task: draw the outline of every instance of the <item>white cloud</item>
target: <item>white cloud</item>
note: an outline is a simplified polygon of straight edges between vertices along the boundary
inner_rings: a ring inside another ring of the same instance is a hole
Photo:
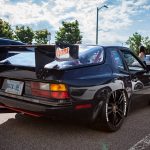
[[[124,44],[128,37],[128,36],[121,35],[116,32],[110,31],[112,32],[104,32],[99,34],[99,41],[100,45],[102,43],[105,45],[114,45],[114,43],[116,43],[121,46],[122,45]]]
[[[150,31],[148,30],[149,31],[145,30],[139,29],[137,32],[143,36],[145,37],[149,35],[148,34],[150,35]]]
[[[146,10],[150,10],[150,5],[145,5],[142,7]]]
[[[45,21],[49,23],[51,27],[49,31],[55,33],[61,25],[61,20],[78,20],[79,22],[81,31],[83,35],[83,43],[95,43],[96,18],[96,6],[102,6],[103,4],[107,4],[107,0],[100,0],[102,1],[96,0],[52,0],[44,1],[40,3],[34,3],[30,0],[21,2],[19,1],[14,4],[8,0],[0,0],[0,16],[14,26],[19,24],[26,25],[35,25],[41,22]],[[100,32],[101,36],[100,41],[103,43],[115,43],[119,41],[123,41],[126,40],[126,37],[120,35],[118,31],[121,30],[126,29],[132,25],[133,21],[131,17],[137,13],[139,13],[140,8],[149,9],[147,5],[148,0],[123,0],[119,5],[110,5],[108,9],[104,8],[99,11],[99,28],[103,30]],[[104,32],[108,30],[110,32]]]

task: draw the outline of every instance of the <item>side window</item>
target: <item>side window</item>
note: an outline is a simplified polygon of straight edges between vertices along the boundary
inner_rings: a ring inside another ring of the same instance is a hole
[[[111,57],[116,68],[121,69],[125,70],[123,69],[125,69],[124,66],[123,62],[118,51],[116,50],[111,50]]]
[[[127,65],[130,71],[140,71],[144,70],[143,66],[141,65],[139,61],[132,53],[128,52],[124,51],[126,52],[123,52],[123,55],[125,59]]]

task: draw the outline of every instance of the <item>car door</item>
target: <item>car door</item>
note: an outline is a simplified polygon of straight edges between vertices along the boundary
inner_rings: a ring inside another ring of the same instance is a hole
[[[132,88],[133,94],[140,95],[150,95],[150,71],[147,69],[145,64],[140,61],[140,59],[133,54],[130,50],[121,50],[122,53],[127,66],[129,71],[131,75]]]
[[[111,47],[107,49],[110,50],[110,59],[113,70],[113,74],[115,78],[115,79],[120,80],[124,81],[123,82],[123,87],[127,93],[129,98],[131,96],[132,86],[130,74],[124,60],[123,56],[122,56],[119,48],[117,47]]]

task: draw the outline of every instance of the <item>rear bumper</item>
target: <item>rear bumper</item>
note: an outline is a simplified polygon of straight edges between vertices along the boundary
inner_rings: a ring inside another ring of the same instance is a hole
[[[75,107],[75,106],[83,104],[83,103],[79,103],[75,103],[71,105],[61,106],[54,106],[39,104],[31,102],[25,101],[19,99],[11,98],[3,96],[0,96],[0,106],[2,106],[6,108],[15,111],[13,112],[18,112],[26,114],[37,117],[43,117],[41,116],[52,117],[72,117],[70,118],[75,117],[87,120],[91,120],[93,110],[94,106],[91,102],[91,108],[85,108],[76,110]],[[85,103],[84,101],[84,105],[85,104],[88,102]],[[89,104],[89,102],[87,103]]]
[[[8,109],[0,104],[0,113],[12,113],[13,111],[9,109]]]

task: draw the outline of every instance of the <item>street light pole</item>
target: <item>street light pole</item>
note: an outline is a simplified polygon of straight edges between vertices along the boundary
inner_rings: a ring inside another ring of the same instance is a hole
[[[99,22],[98,14],[99,10],[103,8],[103,7],[108,8],[108,6],[106,5],[104,5],[100,7],[97,7],[97,11],[96,15],[97,13],[96,18],[96,44],[98,44],[98,20]]]
[[[51,35],[50,31],[47,35],[48,44],[50,45]]]
[[[99,8],[97,6],[97,12],[96,19],[97,17],[96,22],[96,44],[98,44],[98,14]]]

